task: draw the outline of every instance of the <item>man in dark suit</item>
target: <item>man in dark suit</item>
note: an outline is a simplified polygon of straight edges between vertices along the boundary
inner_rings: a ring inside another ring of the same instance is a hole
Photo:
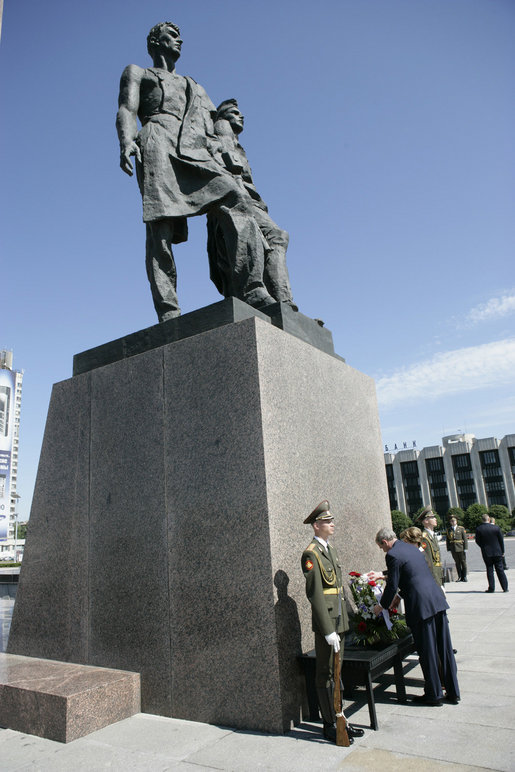
[[[503,568],[504,546],[504,541],[502,532],[499,526],[490,523],[488,514],[482,515],[483,523],[477,527],[475,534],[475,540],[477,544],[481,549],[482,555],[486,568],[488,583],[488,588],[485,592],[493,593],[495,589],[494,568],[504,593],[508,591],[508,581]]]
[[[465,527],[458,525],[456,517],[451,517],[449,526],[446,532],[446,541],[447,551],[451,552],[455,563],[458,575],[457,581],[467,582],[467,574],[466,551],[468,547],[468,542]]]
[[[312,525],[314,532],[314,537],[303,553],[301,563],[306,583],[306,594],[312,608],[312,628],[315,634],[316,672],[315,680],[320,710],[324,724],[323,732],[325,739],[336,741],[335,714],[333,696],[333,670],[334,652],[340,651],[343,657],[343,635],[349,628],[343,588],[342,571],[338,556],[334,548],[329,545],[329,539],[334,533],[334,520],[328,500],[323,500],[303,522]],[[354,737],[362,737],[365,731],[347,723],[347,733],[352,744]]]
[[[406,621],[412,632],[424,677],[424,694],[414,698],[414,701],[433,706],[441,706],[443,698],[442,685],[440,678],[439,663],[441,667],[441,675],[446,691],[446,699],[453,704],[458,704],[460,697],[456,667],[446,611],[449,607],[442,592],[434,580],[424,556],[416,546],[398,540],[393,530],[384,527],[376,534],[376,543],[385,552],[388,572],[386,585],[379,604],[375,606],[374,612],[377,616],[385,609],[395,608],[399,600],[397,590],[404,601],[406,617]]]

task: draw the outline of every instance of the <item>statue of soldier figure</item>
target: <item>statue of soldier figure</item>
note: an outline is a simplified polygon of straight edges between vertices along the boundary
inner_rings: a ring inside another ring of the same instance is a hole
[[[223,258],[217,275],[224,296],[233,295],[255,307],[264,307],[280,300],[291,302],[291,290],[276,297],[273,280],[265,279],[265,258],[275,248],[267,242],[264,226],[255,217],[256,208],[246,180],[235,170],[226,167],[221,139],[214,127],[215,107],[202,87],[191,78],[178,75],[174,70],[182,47],[179,28],[171,22],[163,22],[152,27],[147,39],[147,49],[154,66],[145,69],[131,63],[122,73],[116,126],[120,142],[120,166],[130,177],[134,173],[131,157],[135,157],[137,178],[143,201],[143,219],[146,224],[146,267],[157,315],[161,322],[180,315],[176,286],[176,269],[171,245],[187,241],[187,218],[208,213],[214,224],[218,245],[223,245]],[[142,127],[138,131],[138,118]]]
[[[252,201],[252,213],[266,242],[263,279],[266,288],[272,297],[297,309],[293,302],[286,261],[286,252],[290,236],[272,220],[268,213],[268,207],[259,194],[254,184],[251,169],[244,149],[238,141],[244,126],[244,117],[240,111],[236,99],[229,99],[222,102],[217,108],[214,127],[221,144],[222,160],[227,169],[237,176],[241,175],[242,182]],[[232,294],[230,283],[231,279],[230,260],[224,241],[223,229],[215,213],[208,213],[208,253],[210,265],[210,276],[220,293],[227,297]]]

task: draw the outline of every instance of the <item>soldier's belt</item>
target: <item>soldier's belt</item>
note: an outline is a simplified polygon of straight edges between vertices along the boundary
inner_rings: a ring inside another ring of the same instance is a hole
[[[338,595],[339,591],[339,589],[337,588],[326,588],[328,589],[323,589],[323,593],[329,595]]]

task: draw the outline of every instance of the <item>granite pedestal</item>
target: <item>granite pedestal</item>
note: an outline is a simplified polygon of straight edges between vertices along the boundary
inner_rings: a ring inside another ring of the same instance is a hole
[[[0,726],[64,743],[71,741],[140,712],[140,676],[134,673],[6,654],[0,654]]]
[[[337,520],[335,542],[347,570],[366,570],[383,565],[374,540],[375,531],[391,522],[373,380],[321,348],[302,340],[302,325],[292,335],[253,312],[247,317],[130,355],[124,355],[53,386],[8,652],[141,672],[143,711],[235,727],[282,733],[299,719],[304,696],[298,654],[313,647],[309,606],[299,559],[313,531],[301,521],[322,498],[329,498]]]

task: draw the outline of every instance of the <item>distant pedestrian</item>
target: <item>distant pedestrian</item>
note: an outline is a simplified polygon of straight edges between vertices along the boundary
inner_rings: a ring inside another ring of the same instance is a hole
[[[475,534],[475,540],[477,544],[481,549],[483,559],[485,563],[488,582],[488,589],[484,592],[493,593],[495,590],[494,567],[500,584],[504,592],[508,592],[508,581],[503,567],[504,547],[504,541],[501,529],[496,525],[490,522],[490,518],[486,513],[481,516],[483,521],[477,528]]]
[[[463,526],[458,525],[456,517],[451,517],[449,526],[446,532],[446,541],[447,551],[450,551],[453,557],[458,575],[457,581],[467,582],[467,572],[466,551],[468,547],[468,541],[466,531]]]
[[[508,565],[507,567],[506,558],[504,554],[502,558],[503,568],[505,571],[508,570]],[[490,517],[490,523],[495,525],[496,523],[496,521],[494,517]]]

